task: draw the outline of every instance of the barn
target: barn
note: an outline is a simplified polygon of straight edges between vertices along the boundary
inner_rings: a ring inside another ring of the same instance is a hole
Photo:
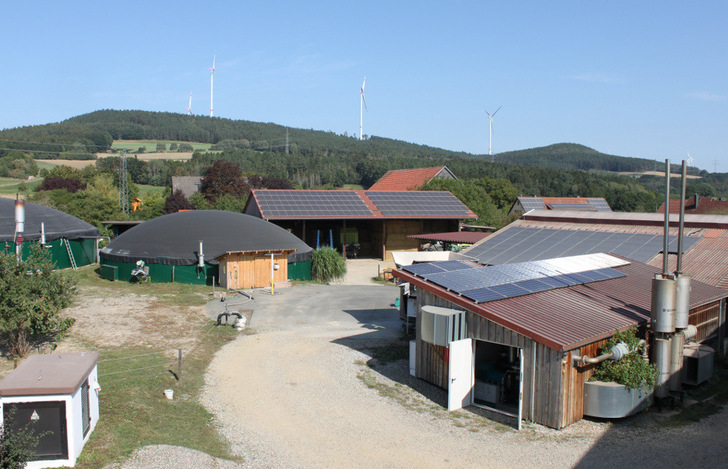
[[[478,218],[476,214],[448,191],[395,191],[323,190],[270,190],[260,189],[251,191],[244,213],[275,223],[299,237],[304,242],[317,247],[323,244],[331,245],[345,253],[347,257],[357,256],[391,260],[391,251],[418,251],[420,242],[408,236],[414,234],[457,231],[461,220]]]
[[[310,268],[311,248],[289,232],[273,224],[255,217],[233,212],[213,210],[194,210],[165,215],[145,222],[125,232],[100,251],[102,276],[109,279],[130,280],[137,261],[143,261],[148,269],[149,277],[152,282],[177,282],[207,285],[218,284],[228,288],[250,288],[270,286],[272,274],[274,282],[310,279]]]
[[[96,262],[96,254],[99,230],[93,226],[73,216],[55,209],[32,203],[25,202],[25,217],[23,237],[23,255],[27,257],[31,244],[44,241],[44,246],[50,253],[52,262],[57,269],[84,266]],[[5,254],[16,253],[16,238],[15,199],[0,198],[0,241]]]
[[[457,260],[409,265],[395,271],[393,275],[403,282],[403,304],[413,303],[416,310],[416,338],[413,352],[415,376],[448,390],[448,410],[475,405],[516,418],[519,423],[526,419],[558,430],[584,417],[584,388],[596,365],[583,365],[575,359],[585,356],[595,357],[608,339],[617,331],[646,326],[650,319],[652,279],[659,270],[646,264],[614,255],[597,253],[592,254],[514,263],[487,267],[472,261]],[[693,280],[688,319],[698,330],[698,341],[718,334],[718,317],[725,315],[727,291]]]

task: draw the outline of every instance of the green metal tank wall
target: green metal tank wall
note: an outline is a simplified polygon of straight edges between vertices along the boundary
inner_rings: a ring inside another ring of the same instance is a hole
[[[288,264],[288,280],[312,280],[311,271],[311,261],[307,260]]]
[[[145,264],[149,269],[150,281],[154,283],[163,283],[174,282],[204,285],[212,285],[213,277],[215,278],[215,283],[219,283],[218,272],[218,267],[205,264],[205,267],[201,270],[195,265],[180,266],[182,265]],[[132,279],[131,272],[136,267],[136,263],[126,262],[121,262],[101,258],[101,271],[102,277],[111,280],[116,280],[129,281]],[[116,267],[115,271],[109,267]]]
[[[78,268],[95,262],[95,239],[91,238],[83,239],[69,240],[69,244]],[[56,269],[65,269],[71,267],[71,263],[67,249],[62,239],[58,239],[46,244],[46,248],[50,253],[53,264]],[[25,259],[30,253],[30,249],[32,245],[37,244],[37,242],[24,242],[22,248],[22,255]],[[15,243],[9,243],[3,244],[4,252],[11,253],[15,253]]]

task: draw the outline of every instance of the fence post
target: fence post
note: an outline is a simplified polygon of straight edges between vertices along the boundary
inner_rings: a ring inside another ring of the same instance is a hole
[[[178,381],[181,381],[182,373],[182,348],[178,349]]]

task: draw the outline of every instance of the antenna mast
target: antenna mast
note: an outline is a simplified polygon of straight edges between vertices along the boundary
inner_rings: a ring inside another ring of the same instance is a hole
[[[129,191],[127,167],[126,154],[126,150],[122,150],[121,153],[119,169],[119,185],[120,189],[119,194],[119,204],[122,210],[125,214],[129,214]]]

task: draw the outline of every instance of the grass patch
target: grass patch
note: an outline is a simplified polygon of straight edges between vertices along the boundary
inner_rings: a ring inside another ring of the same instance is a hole
[[[408,360],[409,356],[409,342],[403,339],[396,342],[385,345],[369,348],[370,352],[377,363],[383,365],[402,360]]]
[[[207,151],[211,145],[210,143],[193,142],[186,142],[175,140],[115,140],[112,144],[112,149],[125,150],[131,152],[135,152],[142,146],[146,147],[146,153],[155,152],[157,143],[165,144],[166,148],[168,149],[170,143],[178,143],[176,144],[184,143],[192,145],[194,150]],[[174,156],[175,152],[167,152]]]
[[[33,192],[42,182],[42,178],[36,179],[32,181],[21,180],[21,179],[8,178],[2,177],[4,178],[0,178],[0,193],[9,194],[14,194],[19,192],[26,193]],[[22,191],[19,190],[21,183],[25,189]]]
[[[136,184],[139,189],[139,197],[143,199],[151,195],[159,195],[161,196],[164,192],[166,188],[163,186],[158,186],[148,185]]]
[[[228,327],[215,327],[214,322],[210,321],[201,342],[192,350],[184,353],[181,380],[176,380],[177,362],[174,351],[151,350],[143,348],[124,348],[102,349],[99,365],[99,382],[102,387],[100,398],[100,419],[76,466],[80,468],[100,467],[127,457],[136,449],[144,446],[161,444],[181,446],[202,451],[213,456],[228,459],[235,459],[226,440],[217,432],[214,418],[198,400],[204,383],[204,374],[216,351],[226,343],[235,338],[237,331]],[[174,389],[174,400],[165,399],[163,389]]]

